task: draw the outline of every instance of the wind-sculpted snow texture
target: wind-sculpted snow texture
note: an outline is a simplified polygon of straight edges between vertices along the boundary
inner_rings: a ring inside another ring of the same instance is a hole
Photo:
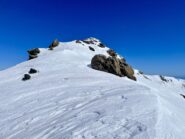
[[[95,44],[78,43],[74,42],[61,43],[51,51],[43,48],[35,59],[27,61],[9,69],[0,72],[0,139],[184,139],[185,123],[185,100],[180,94],[185,94],[185,84],[184,80],[179,80],[169,77],[164,77],[168,80],[166,82],[161,80],[160,76],[152,76],[141,74],[135,69],[135,75],[138,81],[133,81],[125,77],[120,77],[104,72],[93,70],[90,66],[91,59],[96,54],[103,54],[107,56],[107,47],[103,48]],[[31,75],[31,79],[26,81],[22,81],[23,76],[28,73],[31,68],[38,69],[37,73]],[[88,50],[90,45],[95,51]]]

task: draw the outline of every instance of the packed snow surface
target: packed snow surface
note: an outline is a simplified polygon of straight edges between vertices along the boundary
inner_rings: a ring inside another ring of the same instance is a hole
[[[41,52],[37,58],[29,61],[24,62],[16,66],[0,72],[0,139],[184,139],[185,123],[185,100],[180,94],[185,94],[185,81],[176,79],[171,77],[164,77],[168,81],[163,81],[158,75],[154,76],[141,74],[139,71],[135,70],[136,82],[124,77],[120,77],[104,72],[98,71],[91,69],[90,65],[92,57],[96,54],[103,54],[108,56],[107,52],[108,48],[101,48],[96,44],[75,43],[76,41],[62,43],[52,51],[45,48],[41,49]],[[30,68],[38,69],[38,73],[31,75],[31,80],[26,81],[22,81],[23,75],[29,72]],[[89,46],[93,47],[96,52],[89,50]]]

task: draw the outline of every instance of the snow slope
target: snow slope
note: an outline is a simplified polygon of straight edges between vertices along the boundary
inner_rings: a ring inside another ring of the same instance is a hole
[[[170,81],[166,82],[162,81],[158,75],[154,76],[141,74],[136,69],[135,73],[137,78],[137,82],[130,80],[125,77],[121,78],[111,74],[91,69],[90,64],[91,58],[96,54],[104,54],[108,56],[106,51],[109,48],[101,48],[96,45],[88,45],[84,43],[80,44],[73,41],[72,42],[60,43],[60,45],[52,51],[42,48],[38,58],[24,62],[16,66],[0,72],[0,139],[184,139],[185,123],[185,99],[179,94],[185,94],[185,81],[176,79],[171,77],[164,77]],[[31,80],[24,82],[21,80],[24,74],[28,72],[30,68],[34,68],[40,71],[32,76]],[[94,47],[95,52],[89,50],[88,46]]]

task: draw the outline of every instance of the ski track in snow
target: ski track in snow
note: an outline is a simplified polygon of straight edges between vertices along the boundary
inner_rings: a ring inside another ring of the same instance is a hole
[[[137,83],[126,78],[122,78],[103,72],[93,70],[88,66],[92,57],[96,54],[106,54],[107,48],[100,48],[95,45],[91,45],[97,51],[91,52],[86,45],[81,45],[74,42],[68,43],[60,43],[59,47],[52,51],[41,49],[41,53],[37,59],[25,62],[4,71],[0,71],[0,139],[178,139],[183,139],[183,131],[185,131],[185,111],[183,107],[185,107],[185,102],[179,94],[185,94],[185,88],[181,86],[184,82],[169,77],[173,82],[165,83],[160,80],[158,76],[145,76],[137,74]],[[39,73],[32,75],[31,80],[25,82],[21,81],[22,76],[31,68],[39,69]]]

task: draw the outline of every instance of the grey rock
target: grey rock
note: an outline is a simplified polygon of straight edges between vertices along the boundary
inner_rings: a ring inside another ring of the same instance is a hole
[[[49,50],[52,50],[59,45],[59,42],[56,38],[49,47]]]

